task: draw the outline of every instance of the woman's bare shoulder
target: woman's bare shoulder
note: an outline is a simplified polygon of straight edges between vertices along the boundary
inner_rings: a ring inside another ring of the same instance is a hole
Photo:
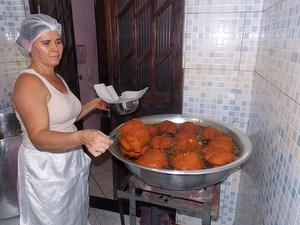
[[[33,74],[26,72],[19,74],[15,81],[15,87],[23,87],[21,86],[32,87],[30,88],[41,86],[43,83],[41,79],[37,76]]]
[[[13,97],[14,97],[18,96],[22,98],[35,96],[39,95],[40,97],[49,95],[48,94],[48,89],[40,78],[33,74],[24,72],[26,73],[21,73],[16,79],[13,90]]]

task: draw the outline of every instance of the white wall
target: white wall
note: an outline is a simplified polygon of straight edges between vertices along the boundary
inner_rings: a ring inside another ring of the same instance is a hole
[[[258,38],[260,33],[260,29],[263,1],[259,0],[254,1],[250,0],[227,1],[219,0],[201,1],[203,0],[186,0],[185,13],[184,48],[183,68],[184,70],[183,113],[195,116],[203,116],[227,123],[241,130],[246,134],[248,125],[251,100],[251,95],[256,59]],[[237,205],[241,174],[241,170],[238,170],[227,178],[221,185],[220,214],[218,221],[213,221],[212,224],[232,225],[234,222],[237,211]],[[178,222],[183,225],[193,225],[200,224],[200,220],[198,215],[192,216],[183,214],[178,216]]]
[[[244,224],[245,215],[251,219],[251,224],[298,225],[300,220],[300,124],[300,58],[300,35],[300,12],[300,1],[282,0],[266,1],[262,17],[261,33],[256,64],[248,132],[254,144],[254,154],[244,171],[240,195],[240,203],[237,224]]]
[[[94,7],[94,0],[72,0],[73,19],[74,25],[74,29],[75,41],[76,45],[81,45],[85,46],[86,50],[86,63],[82,64],[78,64],[78,74],[83,76],[83,79],[79,80],[80,84],[80,88],[81,102],[84,103],[92,99],[97,96],[95,92],[87,83],[94,84],[99,83],[98,70],[97,40],[96,35],[96,29]],[[100,129],[101,122],[101,118],[94,113],[90,116],[84,119],[83,125],[85,129],[86,128]],[[80,62],[80,60],[77,61]]]

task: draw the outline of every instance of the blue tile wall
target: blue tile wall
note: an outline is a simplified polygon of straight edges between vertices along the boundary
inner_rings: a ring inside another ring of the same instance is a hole
[[[15,40],[18,34],[18,29],[22,20],[29,11],[28,2],[21,0],[6,0],[4,1],[0,1],[0,66],[0,113],[10,112],[13,110],[11,104],[11,95],[13,83],[15,78],[20,70],[26,68],[29,62],[28,59],[24,58],[15,47]]]
[[[250,187],[247,195],[240,193],[239,198],[242,205],[248,204],[239,215],[248,212],[252,224],[297,225],[300,220],[300,160],[299,156],[300,148],[299,142],[300,126],[300,109],[299,105],[300,79],[299,61],[298,56],[300,52],[300,25],[299,21],[300,15],[300,1],[284,0],[286,1],[268,1],[264,6],[261,28],[261,37],[259,42],[254,82],[248,131],[254,144],[254,155],[244,169],[241,182],[245,186]],[[238,216],[236,220],[240,224],[245,224],[244,216]]]
[[[195,116],[203,116],[227,123],[242,130],[245,134],[247,132],[250,110],[252,90],[260,30],[261,19],[263,6],[263,1],[247,0],[230,1],[216,0],[186,0],[185,13],[184,48],[183,68],[184,70],[183,113]],[[221,186],[220,209],[219,221],[212,221],[213,225],[220,224],[234,224],[237,210],[238,198],[241,176],[241,171],[237,170],[224,181]],[[200,215],[190,215],[185,212],[179,212],[177,216],[177,221],[183,225],[195,225],[200,223],[201,219]]]

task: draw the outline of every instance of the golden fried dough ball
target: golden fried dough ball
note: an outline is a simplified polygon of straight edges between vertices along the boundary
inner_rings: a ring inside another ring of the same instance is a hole
[[[150,141],[150,136],[148,132],[142,129],[138,129],[134,131],[136,132],[121,133],[119,136],[119,140],[121,145],[128,151],[133,150],[131,151],[140,152],[143,147]]]
[[[205,139],[211,139],[223,134],[222,132],[216,129],[211,126],[206,126],[208,127],[205,127],[201,134],[201,137]]]
[[[228,137],[224,135],[221,135],[216,137],[212,139],[211,139],[208,145],[208,147],[220,147],[225,149],[226,151],[231,152],[233,149],[234,145],[231,139]]]
[[[176,155],[188,152],[194,152],[198,153],[200,145],[199,144],[196,140],[190,139],[184,139],[186,140],[182,140],[176,143],[172,149],[173,150],[173,154]]]
[[[224,148],[216,147],[208,147],[203,150],[204,153],[203,158],[210,164],[215,167],[224,165],[229,163],[233,161],[235,158],[234,154],[223,149]]]
[[[158,130],[157,127],[151,124],[145,124],[146,128],[150,135],[154,135],[158,134]]]
[[[177,132],[177,127],[176,123],[173,122],[168,120],[165,120],[158,124],[157,129],[158,127],[159,132],[163,133],[167,133],[174,134]]]
[[[193,133],[187,132],[182,132],[180,133],[176,133],[175,135],[175,139],[178,141],[190,139],[195,140],[197,140],[197,135]]]
[[[135,162],[140,165],[153,168],[162,169],[166,167],[167,167],[168,163],[167,155],[166,154],[163,150],[159,149],[150,149],[146,151],[145,151]]]
[[[150,145],[151,143],[152,148],[157,148],[166,149],[170,148],[174,145],[175,141],[174,139],[165,135],[160,135],[162,136],[154,135],[156,136],[152,136],[150,140]]]
[[[145,145],[141,150],[140,152],[136,152],[132,151],[133,150],[128,151],[124,148],[121,146],[120,145],[119,151],[126,157],[133,158],[137,158],[141,155],[146,151],[150,149],[151,148],[150,145]]]
[[[194,123],[192,122],[186,121],[188,122],[184,122],[180,124],[178,128],[178,132],[183,132],[197,134],[200,132],[200,127]]]
[[[194,152],[188,152],[186,153],[180,154],[175,156],[171,159],[171,163],[174,169],[179,170],[199,170],[203,168],[203,162],[201,157],[198,153]]]
[[[144,123],[139,119],[137,118],[135,118],[131,120],[126,122],[122,125],[119,127],[118,131],[121,133],[135,132],[135,130],[144,129],[142,130],[147,130]]]
[[[127,151],[133,151],[137,153],[141,152],[142,148],[150,141],[150,135],[145,125],[140,119],[135,118],[131,120],[126,122],[121,126],[120,125],[119,132],[120,132],[119,139],[121,146]]]

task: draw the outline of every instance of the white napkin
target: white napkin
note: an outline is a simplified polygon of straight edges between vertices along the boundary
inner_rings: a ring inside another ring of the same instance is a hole
[[[148,87],[145,88],[139,91],[126,91],[121,94],[119,97],[112,85],[106,86],[102,83],[99,84],[95,84],[94,87],[96,92],[99,97],[108,103],[111,104],[121,103],[135,100],[139,99],[144,95],[148,88]]]

